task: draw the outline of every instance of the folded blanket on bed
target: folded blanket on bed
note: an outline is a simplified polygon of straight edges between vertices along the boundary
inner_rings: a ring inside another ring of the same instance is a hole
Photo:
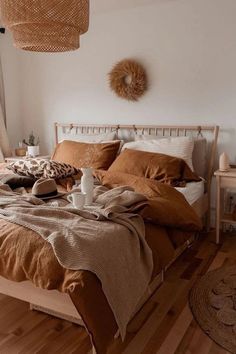
[[[36,232],[50,243],[60,264],[67,269],[80,270],[87,270],[96,274],[102,285],[103,290],[112,309],[118,325],[122,338],[124,338],[127,325],[140,299],[144,293],[151,279],[153,265],[152,258],[152,253],[145,240],[145,229],[143,219],[136,212],[146,206],[148,201],[142,194],[136,193],[129,187],[120,187],[110,190],[104,187],[96,187],[95,192],[95,201],[101,206],[92,211],[75,209],[71,207],[54,207],[46,205],[43,201],[29,195],[22,196],[13,192],[6,191],[0,188],[0,217],[11,222],[24,226]]]

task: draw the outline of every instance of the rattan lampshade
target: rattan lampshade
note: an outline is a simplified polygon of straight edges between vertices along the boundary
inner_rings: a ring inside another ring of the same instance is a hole
[[[80,45],[80,35],[84,33],[88,30],[89,20],[89,0],[0,0],[0,14],[3,24],[12,32],[15,46],[25,50],[41,52],[63,52],[78,49]]]

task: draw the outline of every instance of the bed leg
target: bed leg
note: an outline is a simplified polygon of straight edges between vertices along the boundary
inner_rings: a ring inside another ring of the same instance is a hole
[[[206,214],[205,219],[205,228],[206,232],[209,232],[210,231],[211,219],[211,192],[209,189],[208,194],[208,205]]]
[[[97,354],[95,347],[93,346],[91,350],[90,350],[88,354]]]
[[[205,219],[204,228],[206,232],[209,232],[210,230],[210,220],[211,216],[210,212],[207,212]]]
[[[164,280],[165,276],[165,272],[163,269],[161,272],[161,283],[163,283],[165,279]]]

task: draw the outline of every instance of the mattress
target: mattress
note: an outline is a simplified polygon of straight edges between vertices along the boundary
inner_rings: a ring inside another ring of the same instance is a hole
[[[182,193],[190,205],[194,204],[204,193],[204,182],[203,180],[199,182],[190,182],[186,184],[186,187],[176,187],[175,189]]]

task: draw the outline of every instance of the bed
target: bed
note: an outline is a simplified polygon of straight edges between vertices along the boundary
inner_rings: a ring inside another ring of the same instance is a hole
[[[55,123],[55,139],[56,143],[65,138],[74,138],[78,135],[95,134],[111,132],[115,132],[120,140],[132,141],[135,135],[153,135],[161,137],[172,136],[185,136],[190,135],[194,137],[206,137],[208,142],[207,149],[206,163],[204,167],[203,175],[204,181],[190,183],[184,188],[177,188],[186,198],[200,217],[205,219],[205,227],[209,227],[210,215],[210,198],[211,180],[214,164],[217,144],[217,140],[219,128],[216,126],[206,126],[202,127],[194,126],[149,126],[105,125],[93,125],[65,124]],[[0,277],[0,292],[7,295],[29,302],[31,309],[39,310],[84,326],[84,322],[78,312],[71,299],[67,294],[54,290],[45,290],[34,286],[30,281],[16,282]],[[171,246],[165,246],[171,248],[170,256],[163,260],[159,254],[157,264],[152,280],[143,297],[136,308],[136,313],[145,302],[164,280],[165,271],[184,250],[191,245],[194,240],[194,236],[191,232],[188,236],[183,237],[181,242],[177,242],[173,238]],[[149,225],[150,230],[147,230],[147,235],[153,233],[152,226]],[[149,242],[151,247],[158,247],[153,245],[151,236]],[[162,234],[163,241],[165,238]],[[178,236],[178,240],[182,238]]]

